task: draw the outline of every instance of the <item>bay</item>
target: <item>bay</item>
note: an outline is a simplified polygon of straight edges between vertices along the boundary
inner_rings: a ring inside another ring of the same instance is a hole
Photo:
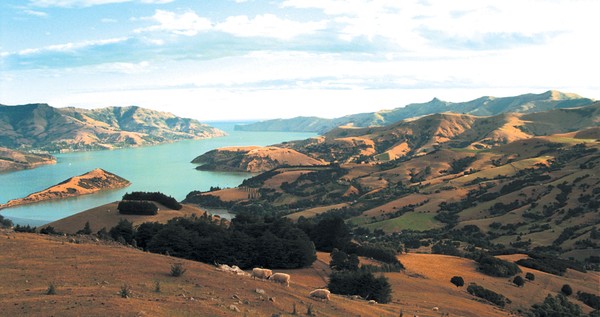
[[[69,178],[100,168],[120,176],[130,181],[132,185],[123,189],[102,192],[95,194],[4,209],[0,211],[3,216],[12,220],[16,224],[37,226],[66,217],[79,212],[120,199],[124,193],[134,191],[159,191],[174,197],[178,200],[183,200],[188,193],[194,190],[207,191],[211,186],[234,187],[253,175],[248,173],[213,172],[195,170],[195,165],[190,163],[195,157],[216,148],[230,146],[257,145],[261,146],[314,137],[315,133],[261,132],[246,132],[233,130],[234,123],[209,123],[227,132],[228,136],[201,140],[188,140],[154,146],[140,147],[111,150],[57,154],[57,164],[39,167],[34,169],[0,174],[0,202],[6,202],[12,199],[24,197],[31,193],[45,189]]]

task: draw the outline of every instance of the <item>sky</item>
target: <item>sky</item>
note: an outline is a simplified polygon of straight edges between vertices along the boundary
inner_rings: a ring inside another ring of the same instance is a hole
[[[595,22],[600,11],[600,1],[589,0],[274,0],[4,0],[0,2],[0,104],[46,103],[56,107],[74,106],[84,108],[136,105],[205,121],[246,120],[308,116],[332,117],[399,107],[416,102],[426,102],[435,97],[448,101],[460,102],[486,95],[501,97],[529,93],[540,93],[553,89],[600,100],[600,65],[597,48],[600,30]]]

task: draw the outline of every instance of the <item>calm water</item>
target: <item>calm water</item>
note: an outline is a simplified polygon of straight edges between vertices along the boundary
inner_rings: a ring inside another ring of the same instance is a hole
[[[195,157],[218,147],[241,145],[268,145],[286,141],[309,138],[316,134],[312,133],[264,132],[251,132],[233,131],[233,123],[212,123],[211,125],[226,131],[229,136],[203,140],[191,140],[155,146],[104,151],[84,152],[57,154],[58,163],[29,170],[0,174],[0,203],[12,199],[24,197],[29,194],[52,186],[71,177],[85,173],[96,168],[101,168],[118,175],[130,181],[132,185],[127,188],[60,200],[0,210],[0,214],[11,219],[18,224],[28,224],[37,226],[113,201],[119,200],[125,192],[138,191],[160,191],[181,200],[191,191],[196,190],[207,191],[211,186],[234,187],[252,175],[247,173],[234,173],[199,171],[194,169],[195,165],[189,162]]]

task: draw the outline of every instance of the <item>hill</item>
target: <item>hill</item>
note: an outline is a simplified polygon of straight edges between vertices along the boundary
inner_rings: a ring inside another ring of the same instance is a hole
[[[0,243],[0,303],[4,314],[12,316],[21,315],[102,316],[109,315],[132,316],[237,316],[241,315],[252,316],[291,315],[295,303],[298,315],[305,315],[309,305],[317,316],[398,316],[401,312],[406,316],[416,315],[430,317],[448,313],[452,316],[502,316],[527,310],[531,304],[540,302],[548,294],[557,294],[562,284],[571,284],[575,291],[595,292],[598,273],[581,273],[569,271],[563,278],[523,267],[524,272],[533,272],[537,279],[520,288],[503,278],[495,278],[483,275],[475,269],[475,263],[471,260],[440,255],[408,254],[398,257],[407,267],[403,273],[385,273],[393,287],[394,299],[390,304],[369,305],[365,300],[353,300],[345,296],[332,295],[331,301],[323,302],[308,298],[308,292],[326,284],[325,276],[329,273],[329,253],[319,253],[317,261],[310,268],[284,271],[292,276],[290,287],[283,287],[277,284],[218,271],[212,265],[144,252],[133,248],[80,236],[74,238],[17,233],[3,231]],[[467,294],[464,288],[457,288],[448,281],[452,275],[462,275],[467,283],[475,282],[506,296],[513,302],[503,310]],[[181,263],[187,270],[183,276],[175,278],[168,274],[173,263]],[[129,298],[123,298],[118,294],[125,285],[130,289]],[[56,295],[45,295],[51,283],[55,285]],[[586,311],[591,310],[583,304],[571,298]],[[157,281],[161,292],[155,292]],[[360,259],[371,264],[372,260]]]
[[[19,170],[35,168],[36,167],[47,164],[55,164],[57,159],[52,156],[45,154],[41,154],[29,153],[8,149],[9,148],[0,147],[0,172],[3,172]]]
[[[4,204],[0,205],[0,209],[12,207],[27,204],[35,203],[48,200],[61,199],[96,193],[100,191],[121,188],[129,186],[130,182],[114,174],[98,168],[87,173],[70,178],[56,185],[35,193],[33,193],[23,198],[11,200]]]
[[[232,171],[243,172],[251,172],[253,173],[264,172],[283,165],[304,166],[312,166],[325,164],[323,161],[312,158],[293,149],[276,147],[272,146],[266,147],[250,146],[248,147],[230,147],[213,150],[195,158],[191,163],[202,164],[196,169],[205,170]]]
[[[150,216],[144,215],[125,215],[118,212],[117,208],[119,202],[110,203],[77,213],[68,217],[60,219],[42,227],[51,226],[58,232],[73,234],[85,227],[86,222],[89,222],[90,228],[94,233],[104,228],[107,230],[117,225],[121,219],[125,219],[133,223],[134,227],[146,222],[154,222],[165,223],[169,220],[178,217],[182,217],[201,216],[205,214],[205,211],[191,205],[183,205],[182,210],[176,210],[168,208],[161,204],[154,202],[159,209],[158,214]]]
[[[378,112],[355,114],[333,119],[327,119],[315,117],[301,117],[285,119],[268,120],[251,124],[235,126],[237,130],[248,131],[291,131],[324,133],[337,127],[349,125],[357,127],[384,126],[406,119],[437,113],[449,112],[482,116],[492,116],[504,113],[532,113],[557,109],[577,107],[591,104],[593,100],[572,94],[552,90],[539,94],[527,94],[510,97],[495,97],[487,96],[465,102],[456,103],[443,101],[436,98],[428,102],[411,104],[390,110],[382,110]]]
[[[0,106],[0,146],[11,148],[28,148],[53,152],[66,151],[108,149],[131,146],[149,145],[186,139],[197,139],[224,135],[224,132],[191,119],[177,117],[169,113],[155,111],[134,106],[128,107],[112,107],[92,110],[72,108],[54,108],[46,104],[29,104],[17,106]]]

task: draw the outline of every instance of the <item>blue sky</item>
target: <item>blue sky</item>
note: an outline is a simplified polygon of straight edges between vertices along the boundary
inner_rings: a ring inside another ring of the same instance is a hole
[[[276,0],[266,1],[244,0],[200,1],[170,0],[5,0],[0,3],[0,104],[18,104],[44,102],[54,106],[98,107],[137,105],[204,120],[238,120],[311,115],[330,117],[397,107],[413,102],[424,102],[436,97],[450,101],[465,101],[484,95],[503,96],[556,89],[598,99],[600,66],[595,48],[600,34],[594,22],[600,9],[600,0],[510,0],[498,1],[452,0]]]

